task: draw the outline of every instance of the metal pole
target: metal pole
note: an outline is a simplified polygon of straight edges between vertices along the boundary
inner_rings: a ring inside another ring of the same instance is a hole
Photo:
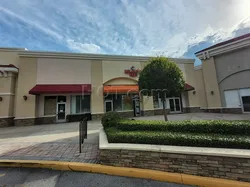
[[[81,121],[79,124],[79,151],[81,154],[81,144],[82,140],[81,139]]]

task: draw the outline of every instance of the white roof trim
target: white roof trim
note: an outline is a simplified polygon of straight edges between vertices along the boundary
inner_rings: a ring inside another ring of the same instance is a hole
[[[18,73],[18,69],[15,67],[0,67],[0,71],[3,72],[7,72]]]
[[[2,47],[2,49],[0,46],[0,51],[3,52],[13,52],[24,51],[28,50],[25,48],[6,48]]]
[[[225,53],[231,51],[245,47],[250,46],[250,37],[249,37],[247,38],[246,38],[232,42],[229,43],[224,45],[209,49],[202,52],[196,54],[197,57],[202,60],[210,58],[210,57]]]
[[[104,60],[117,61],[132,61],[145,62],[149,60],[150,58],[154,58],[153,57],[145,56],[134,56],[114,55],[98,54],[94,54],[74,53],[69,53],[55,52],[51,52],[31,51],[20,51],[19,54],[20,57],[30,57],[49,58],[59,58],[76,59],[95,60],[101,60],[106,61]],[[195,61],[195,59],[175,58],[168,58],[171,60],[176,63],[194,63]]]

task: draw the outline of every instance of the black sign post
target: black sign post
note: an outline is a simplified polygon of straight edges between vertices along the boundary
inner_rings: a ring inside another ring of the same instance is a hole
[[[135,116],[140,116],[141,113],[140,108],[140,100],[139,95],[135,95],[133,98],[134,112],[134,116],[137,117]]]
[[[84,142],[84,139],[87,139],[87,118],[84,118],[81,122],[80,120],[79,127],[79,152],[81,153],[82,151],[81,146]]]

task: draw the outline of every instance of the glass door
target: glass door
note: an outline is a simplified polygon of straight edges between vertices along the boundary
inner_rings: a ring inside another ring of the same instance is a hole
[[[174,99],[169,99],[170,108],[170,112],[175,112],[175,110]]]
[[[57,122],[65,122],[66,120],[66,103],[57,103]]]
[[[177,113],[181,112],[181,107],[180,98],[169,98],[170,112],[173,113]]]
[[[113,101],[111,100],[106,100],[105,103],[105,110],[106,112],[113,111]]]
[[[181,112],[181,107],[180,98],[175,98],[175,111],[177,112]]]
[[[243,108],[244,112],[250,112],[250,96],[243,96],[242,99]]]

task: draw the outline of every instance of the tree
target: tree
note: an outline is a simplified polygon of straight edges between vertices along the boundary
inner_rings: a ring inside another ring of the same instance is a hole
[[[166,107],[166,97],[168,97],[179,96],[184,89],[184,84],[185,84],[182,71],[180,69],[176,64],[176,63],[170,61],[168,58],[164,57],[155,57],[157,58],[152,58],[150,61],[140,73],[139,79],[138,83],[140,92],[141,95],[154,96],[160,96],[160,98],[163,104],[163,112],[165,120],[166,121],[168,120],[167,116]]]

